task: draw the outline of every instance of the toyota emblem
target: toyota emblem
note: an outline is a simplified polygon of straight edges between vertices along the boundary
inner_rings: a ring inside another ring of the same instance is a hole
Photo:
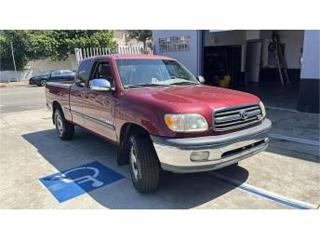
[[[244,111],[241,111],[240,114],[242,120],[246,120],[248,117],[248,112]]]

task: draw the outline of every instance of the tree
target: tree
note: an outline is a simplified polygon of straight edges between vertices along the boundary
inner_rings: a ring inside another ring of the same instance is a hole
[[[116,45],[113,39],[113,31],[105,30],[41,30],[37,31],[33,30],[6,30],[0,32],[0,70],[13,70],[13,63],[10,45],[12,42],[13,45],[17,68],[19,70],[23,70],[26,65],[30,60],[34,60],[46,58],[50,58],[53,60],[59,60],[67,58],[69,54],[74,53],[74,48],[95,47],[106,47],[112,50],[116,47]]]
[[[30,37],[28,32],[26,31],[13,31],[9,30],[11,31],[5,31],[1,32],[0,49],[1,66],[1,70],[13,70],[13,65],[11,49],[11,42],[14,47],[14,53],[15,53],[17,69],[20,70],[27,64],[28,60],[30,41]]]
[[[58,31],[53,31],[49,34],[55,39],[59,39],[58,43],[55,49],[55,53],[52,56],[53,59],[63,59],[67,57],[70,53],[74,53],[74,48],[80,48],[93,47],[91,48],[100,47],[108,48],[114,51],[116,44],[113,39],[113,31],[105,30],[67,30],[69,31],[61,30],[56,30]]]
[[[133,38],[139,41],[143,42],[144,51],[146,51],[146,44],[147,40],[151,40],[152,38],[152,31],[150,30],[128,30],[129,36],[131,38]]]

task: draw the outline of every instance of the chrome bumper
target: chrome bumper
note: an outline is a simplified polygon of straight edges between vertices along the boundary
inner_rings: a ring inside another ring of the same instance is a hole
[[[166,138],[155,136],[151,136],[152,141],[162,167],[165,170],[180,173],[194,172],[209,171],[225,167],[233,164],[243,159],[251,156],[265,150],[268,146],[269,143],[268,134],[271,128],[271,120],[265,119],[260,125],[236,132],[222,135],[205,137],[191,138]],[[191,154],[199,153],[202,152],[207,152],[208,158],[204,160],[191,160]]]

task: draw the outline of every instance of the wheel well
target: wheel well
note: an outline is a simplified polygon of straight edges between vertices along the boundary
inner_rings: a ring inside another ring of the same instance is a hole
[[[132,123],[127,123],[122,126],[120,133],[119,142],[119,146],[117,152],[117,157],[118,165],[123,165],[128,163],[129,162],[128,157],[128,149],[129,137],[132,133],[136,133],[147,138],[151,141],[150,136],[147,130],[140,126],[136,124]]]
[[[54,115],[56,110],[58,109],[62,110],[61,105],[56,101],[54,101],[52,105],[52,118],[54,125],[55,123]],[[62,114],[63,114],[63,113],[61,110]]]
[[[120,132],[120,135],[119,142],[121,146],[123,144],[125,139],[129,139],[127,138],[134,132],[144,136],[150,138],[149,133],[146,129],[136,124],[132,123],[127,123],[123,125]]]

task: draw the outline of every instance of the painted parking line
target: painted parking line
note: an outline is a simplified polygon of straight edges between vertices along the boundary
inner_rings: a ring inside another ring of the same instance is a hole
[[[60,203],[76,197],[83,194],[94,190],[124,178],[123,176],[100,163],[96,161],[80,166],[61,172],[56,173],[39,179],[40,181],[51,193]]]
[[[318,141],[307,139],[301,138],[291,137],[284,135],[271,133],[270,132],[269,137],[276,139],[288,141],[293,142],[309,145],[316,146],[320,146],[320,142]]]
[[[253,186],[249,184],[243,183],[239,181],[221,174],[213,172],[209,174],[221,180],[239,188],[239,189],[256,196],[264,198],[275,202],[284,205],[297,209],[317,209],[320,207],[315,205],[307,203],[297,200],[291,199],[275,193],[259,188]]]

